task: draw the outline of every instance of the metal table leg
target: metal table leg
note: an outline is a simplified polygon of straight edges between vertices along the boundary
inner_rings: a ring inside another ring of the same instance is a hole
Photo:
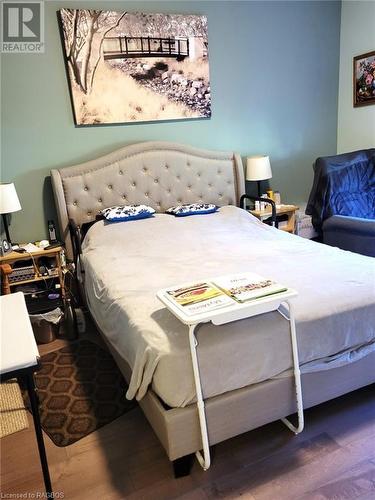
[[[30,371],[25,377],[27,388],[28,393],[30,401],[33,418],[39,453],[41,465],[42,468],[47,498],[52,498],[52,488],[49,471],[45,448],[41,426],[40,419],[36,389],[33,375]]]
[[[196,456],[201,466],[205,471],[209,468],[211,463],[206,419],[205,410],[205,406],[202,394],[202,390],[197,355],[196,348],[198,344],[197,340],[194,334],[195,330],[198,325],[189,325],[189,340],[193,369],[197,401],[197,405],[199,417],[202,441],[203,449],[203,454],[199,451],[196,452]]]
[[[203,449],[203,456],[201,451],[196,452],[196,456],[203,469],[206,470],[210,467],[210,455],[205,407],[202,391],[200,375],[196,349],[198,344],[195,334],[195,330],[198,325],[189,325],[189,342],[193,368],[194,379],[195,385],[200,426]],[[298,350],[294,312],[292,304],[287,300],[289,312],[289,317],[285,316],[279,309],[279,311],[289,322],[290,335],[292,348],[293,363],[295,384],[295,389],[298,417],[298,427],[294,426],[288,419],[282,417],[282,421],[294,434],[298,434],[303,431],[304,425],[303,402],[302,396],[301,379],[299,364]]]
[[[289,322],[289,326],[292,348],[293,363],[295,384],[295,390],[297,406],[298,418],[298,427],[294,426],[288,419],[284,418],[281,419],[284,424],[293,432],[297,434],[301,433],[304,427],[303,400],[302,396],[301,379],[301,375],[299,365],[298,347],[297,343],[295,323],[294,310],[291,302],[287,301],[289,312],[289,318],[282,314]]]

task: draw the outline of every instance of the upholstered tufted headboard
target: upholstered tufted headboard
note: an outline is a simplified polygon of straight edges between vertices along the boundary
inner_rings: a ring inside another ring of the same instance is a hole
[[[184,145],[165,142],[145,142],[128,146],[91,161],[80,164],[51,171],[52,182],[59,222],[61,236],[65,241],[68,257],[72,258],[72,248],[69,231],[69,219],[73,219],[78,225],[95,220],[96,214],[103,208],[118,204],[146,204],[151,206],[158,212],[163,212],[169,207],[179,203],[188,203],[199,202],[214,203],[220,206],[231,204],[238,205],[240,197],[244,192],[244,179],[242,162],[240,156],[232,152],[221,152],[202,150]]]

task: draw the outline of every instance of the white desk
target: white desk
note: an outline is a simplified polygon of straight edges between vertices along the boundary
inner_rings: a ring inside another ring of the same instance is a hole
[[[1,335],[0,374],[3,381],[13,378],[16,378],[24,381],[27,388],[31,406],[36,436],[47,496],[52,495],[52,490],[48,466],[40,420],[36,390],[33,374],[38,367],[39,354],[29,318],[23,294],[19,292],[0,297]]]
[[[302,432],[304,426],[303,405],[300,373],[294,313],[291,300],[297,296],[297,292],[291,289],[272,295],[240,304],[238,303],[195,315],[189,316],[176,306],[168,297],[166,293],[170,288],[157,291],[157,297],[179,320],[189,327],[189,342],[192,361],[201,433],[203,452],[197,451],[196,456],[203,469],[208,470],[211,462],[204,399],[203,399],[197,352],[198,342],[195,335],[195,330],[199,324],[210,322],[216,325],[221,325],[230,322],[251,317],[277,310],[283,317],[289,321],[289,325],[292,348],[293,362],[298,419],[298,426],[296,427],[286,418],[282,419],[283,423],[296,434]],[[283,307],[283,303],[287,305],[287,309]]]

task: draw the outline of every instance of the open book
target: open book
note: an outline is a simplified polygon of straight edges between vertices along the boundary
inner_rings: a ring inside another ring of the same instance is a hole
[[[267,279],[255,273],[248,273],[218,277],[213,280],[216,286],[236,301],[241,303],[286,291],[288,288],[270,279]]]
[[[166,291],[167,297],[183,311],[189,315],[197,314],[232,304],[233,300],[221,290],[209,282],[199,282],[184,287],[180,287],[176,289],[171,289]]]
[[[244,274],[221,276],[210,281],[194,283],[183,287],[173,288],[166,290],[166,297],[188,316],[206,312],[220,308],[261,298],[266,296],[284,292],[287,288],[271,280],[262,277],[254,273],[244,273]]]

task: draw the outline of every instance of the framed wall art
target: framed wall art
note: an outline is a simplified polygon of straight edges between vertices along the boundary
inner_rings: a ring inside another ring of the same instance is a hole
[[[58,11],[58,15],[75,125],[91,125],[147,122],[153,121],[207,118],[211,117],[211,95],[208,52],[207,21],[206,16],[138,13],[63,8]]]
[[[356,107],[373,104],[375,103],[375,51],[372,51],[353,58],[353,105]]]

